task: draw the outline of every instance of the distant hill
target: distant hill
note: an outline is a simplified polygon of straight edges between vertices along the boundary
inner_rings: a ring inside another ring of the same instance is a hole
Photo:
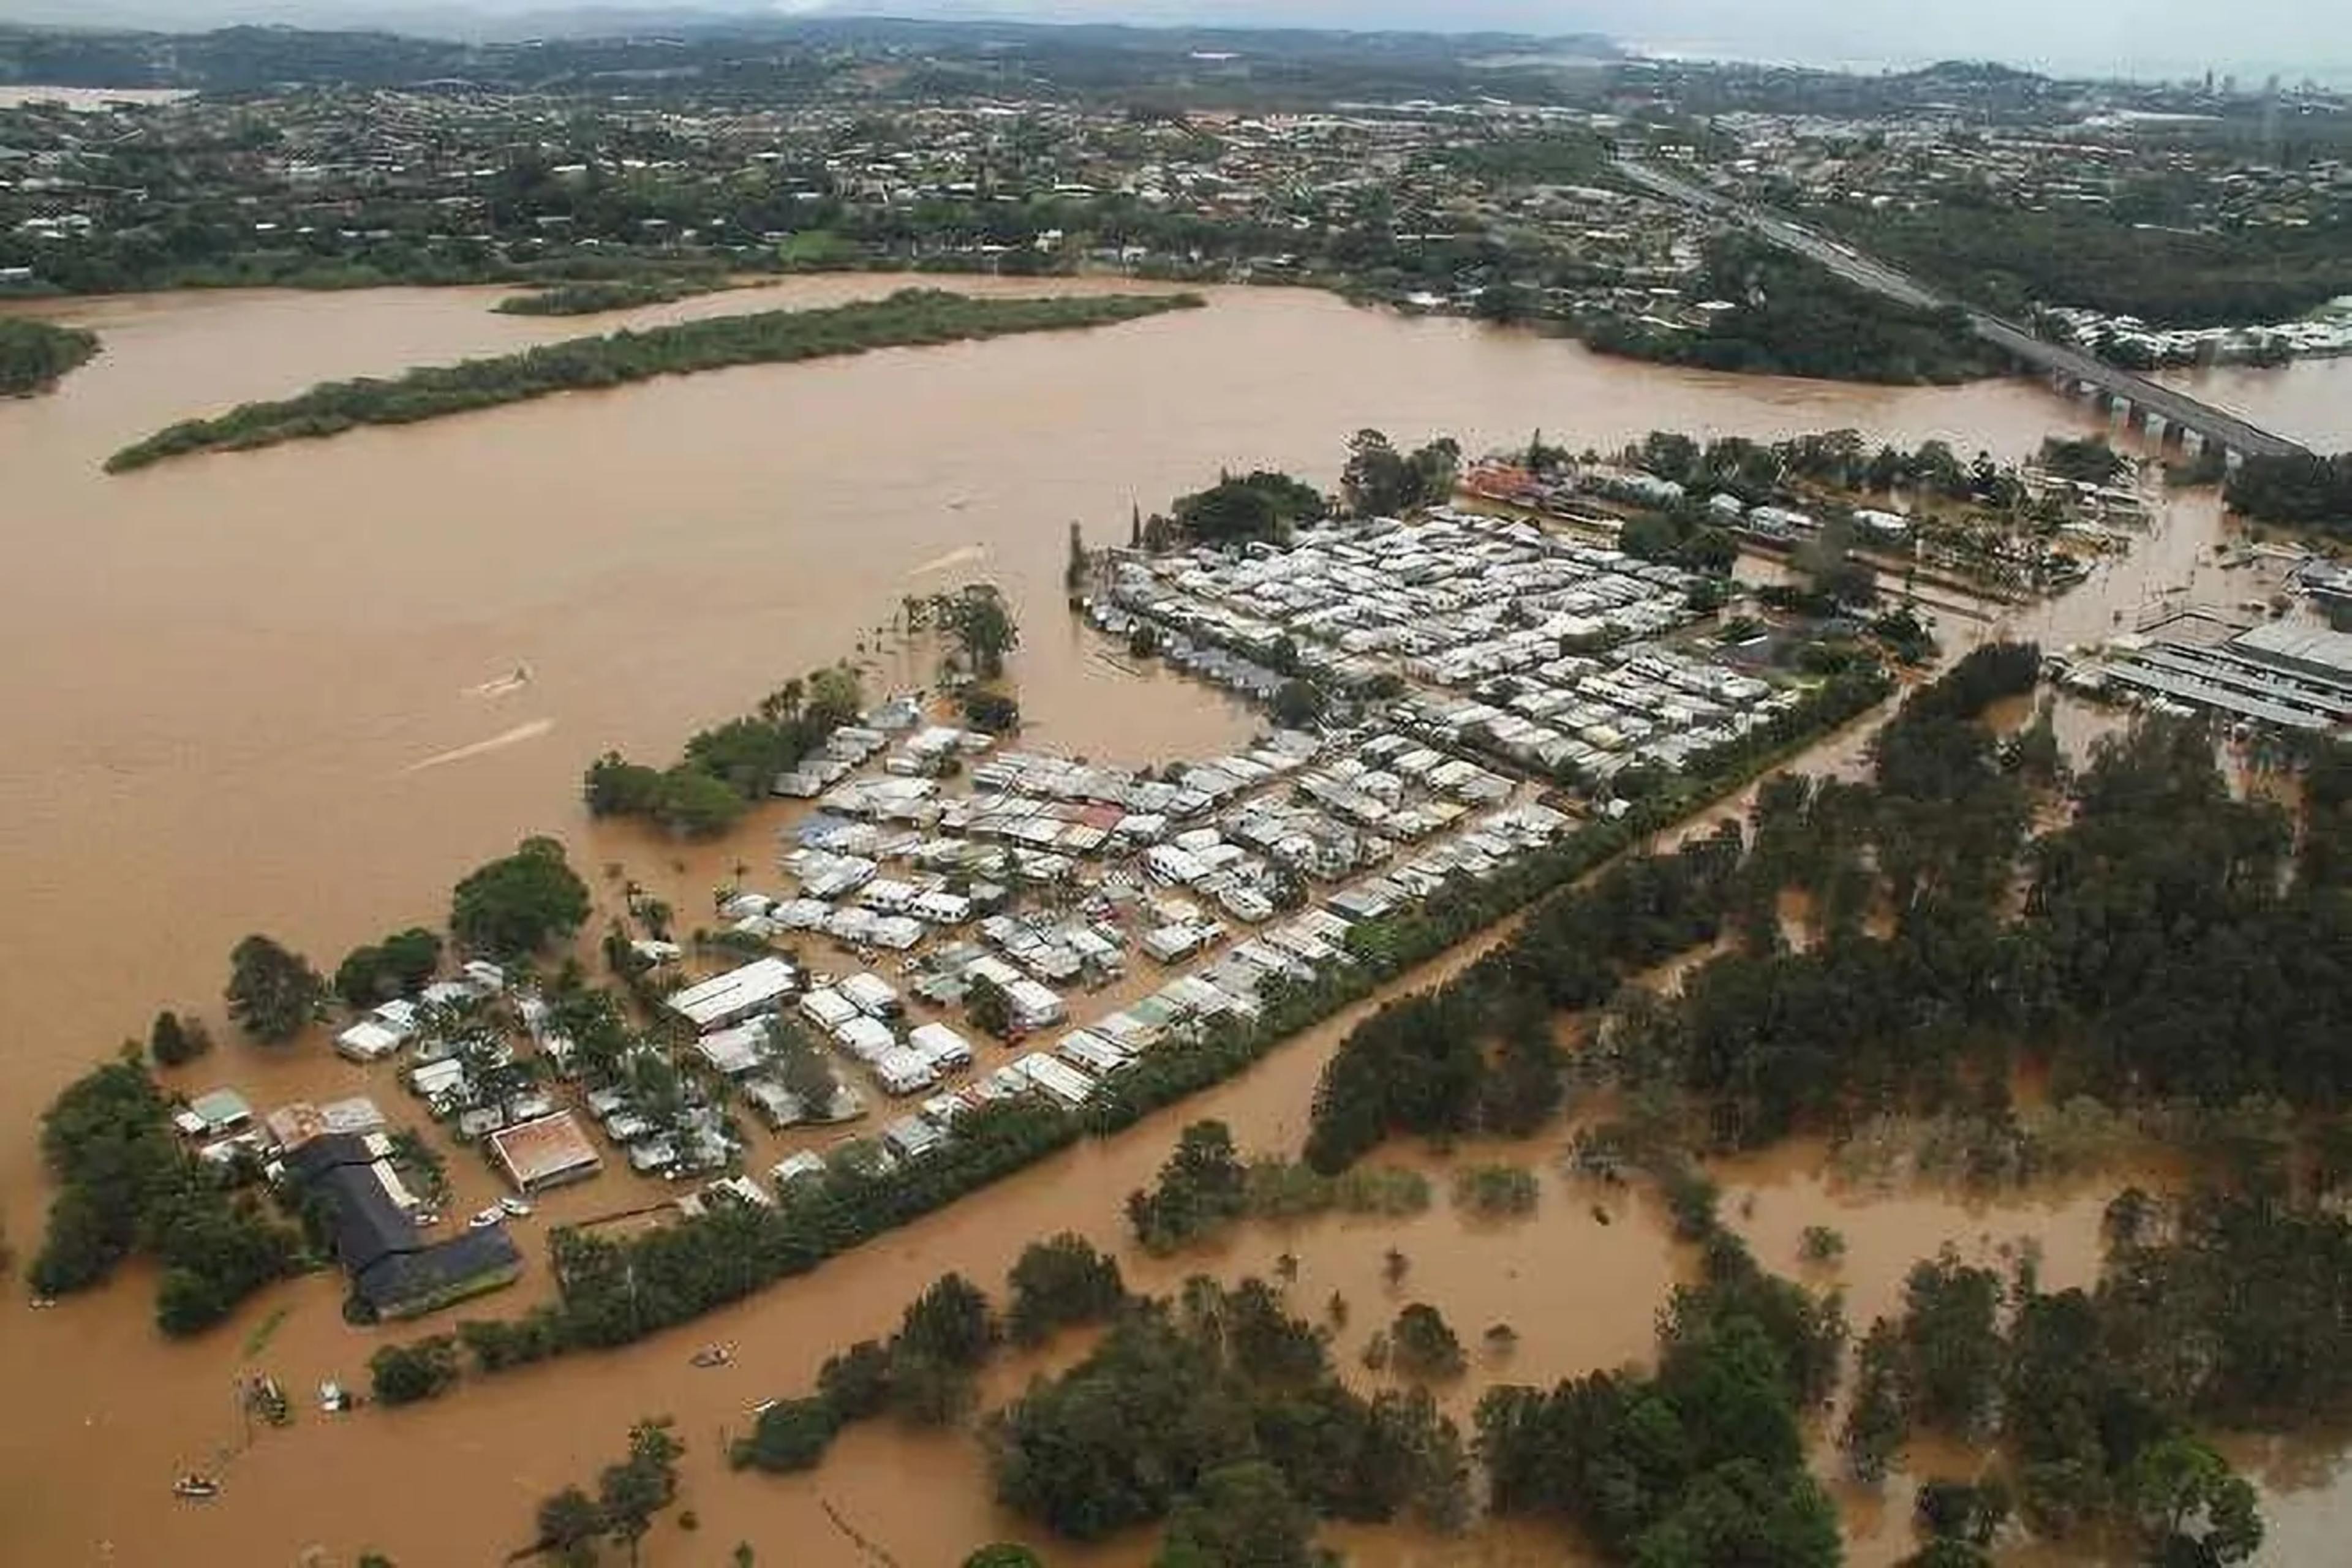
[[[985,22],[639,8],[486,13],[462,27],[460,12],[416,11],[419,20],[447,17],[450,37],[414,28],[335,31],[247,25],[198,33],[0,26],[0,83],[247,90],[286,85],[401,86],[458,79],[501,88],[671,77],[750,90],[809,80],[820,57],[863,49],[940,68],[925,84],[952,91],[960,65],[973,86],[1022,87],[1083,92],[1146,94],[1177,86],[1190,97],[1461,97],[1543,79],[1549,62],[1565,55],[1608,58],[1614,47],[1600,38],[1539,39],[1525,36]]]

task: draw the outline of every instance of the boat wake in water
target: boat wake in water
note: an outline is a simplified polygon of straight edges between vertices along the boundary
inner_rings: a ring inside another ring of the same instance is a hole
[[[500,677],[464,689],[464,695],[478,698],[492,698],[507,695],[527,687],[533,678],[529,664],[519,664],[512,671]]]
[[[914,567],[909,573],[909,576],[919,576],[980,562],[986,558],[987,552],[985,546],[973,544],[952,551]]]
[[[404,772],[415,773],[494,752],[542,736],[555,728],[552,719],[541,719],[520,725],[488,739],[438,753],[410,764]]]

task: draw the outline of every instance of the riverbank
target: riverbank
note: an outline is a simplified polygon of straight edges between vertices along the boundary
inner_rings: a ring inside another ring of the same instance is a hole
[[[1108,325],[1206,304],[1197,294],[1137,295],[1002,300],[910,289],[882,301],[813,311],[772,311],[560,342],[504,358],[413,370],[387,382],[359,381],[327,384],[278,402],[244,405],[215,418],[180,422],[114,453],[104,467],[114,474],[205,450],[241,450],[336,435],[361,425],[403,425],[552,395],[743,365],[788,363],[865,353],[878,348],[924,345]]]
[[[100,342],[96,333],[84,329],[66,327],[31,317],[0,317],[0,396],[26,395],[52,388],[63,377],[99,353]]]

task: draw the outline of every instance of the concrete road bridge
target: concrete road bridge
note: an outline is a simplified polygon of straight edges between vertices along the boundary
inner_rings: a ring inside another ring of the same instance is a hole
[[[1768,209],[1737,202],[1633,160],[1619,158],[1614,166],[1630,183],[1660,196],[1736,223],[1776,246],[1813,261],[1852,283],[1902,304],[1923,309],[1960,309],[1976,334],[2026,368],[2046,376],[2055,391],[2100,405],[2118,429],[2141,429],[2158,448],[2170,445],[2190,457],[2216,448],[2231,468],[2246,458],[2286,456],[2307,451],[2301,444],[2186,394],[2107,363],[2086,352],[2040,338],[2023,326],[1938,293],[1905,272]]]

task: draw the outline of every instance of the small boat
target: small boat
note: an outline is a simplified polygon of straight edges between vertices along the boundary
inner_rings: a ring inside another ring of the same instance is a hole
[[[532,1212],[532,1205],[520,1197],[509,1195],[499,1199],[499,1207],[506,1215],[516,1218],[528,1217]]]
[[[192,1500],[208,1500],[217,1495],[220,1489],[219,1483],[214,1479],[194,1473],[189,1473],[180,1477],[173,1482],[173,1490],[175,1496]]]
[[[731,1348],[722,1345],[709,1345],[698,1351],[690,1358],[691,1364],[698,1368],[709,1368],[729,1364],[733,1360]]]
[[[322,1411],[331,1414],[344,1413],[352,1408],[355,1402],[338,1382],[328,1379],[320,1384],[319,1394],[320,1405]]]
[[[501,1206],[494,1205],[472,1215],[468,1222],[469,1227],[477,1229],[485,1228],[500,1224],[506,1216],[506,1212]]]

